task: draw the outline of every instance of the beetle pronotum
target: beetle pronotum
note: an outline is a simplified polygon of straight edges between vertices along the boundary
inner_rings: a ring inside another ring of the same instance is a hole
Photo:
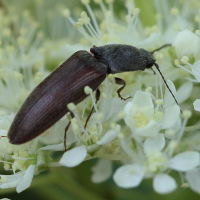
[[[144,70],[147,68],[151,68],[154,64],[161,75],[167,87],[178,104],[174,96],[168,86],[164,78],[154,57],[153,58],[153,53],[169,45],[169,43],[151,52],[141,48],[141,49],[128,45],[114,44],[107,45],[98,47],[94,46],[90,49],[90,53],[86,51],[79,51],[75,53],[55,70],[32,91],[19,110],[12,123],[7,136],[12,144],[20,144],[25,143],[35,138],[53,125],[68,112],[67,104],[72,102],[76,105],[77,104],[87,97],[87,95],[84,91],[85,86],[89,86],[94,92],[104,80],[107,74],[112,74],[130,71]],[[124,89],[126,82],[119,78],[115,78],[116,84],[123,85],[117,91],[119,97],[124,100],[119,93]],[[70,124],[70,122],[66,128],[66,131]]]

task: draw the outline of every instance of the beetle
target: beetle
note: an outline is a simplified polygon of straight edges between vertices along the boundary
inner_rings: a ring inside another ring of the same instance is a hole
[[[102,83],[108,74],[112,74],[130,71],[136,71],[140,70],[142,71],[155,65],[171,93],[172,93],[167,84],[159,68],[153,55],[154,52],[171,45],[167,44],[151,52],[144,49],[139,49],[131,45],[115,44],[111,44],[98,47],[94,46],[90,49],[90,53],[82,50],[75,53],[56,69],[33,90],[20,108],[13,121],[8,132],[8,137],[11,144],[23,144],[35,138],[52,126],[67,113],[70,112],[66,105],[72,102],[76,105],[86,98],[88,96],[84,91],[85,86],[89,86],[93,91],[97,90],[98,86]],[[119,93],[124,89],[126,82],[119,78],[115,78],[116,84],[123,85],[117,91],[118,95],[122,100],[126,100]],[[66,130],[69,128],[70,122],[67,126]]]

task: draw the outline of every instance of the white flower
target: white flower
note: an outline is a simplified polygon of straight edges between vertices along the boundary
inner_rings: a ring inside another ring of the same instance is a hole
[[[121,129],[120,125],[117,125],[115,129],[109,130],[106,134],[105,132],[105,136],[104,134],[101,139],[96,143],[99,145],[104,145],[111,142],[112,141],[118,136],[120,132],[120,127]]]
[[[172,103],[167,106],[166,107],[166,103],[163,106],[167,108],[166,109],[163,116],[163,112],[159,111],[158,108],[154,110],[154,107],[150,93],[139,91],[137,91],[132,101],[127,103],[123,111],[127,114],[126,115],[124,119],[127,125],[131,128],[133,136],[133,137],[136,135],[146,137],[152,137],[156,136],[159,132],[161,128],[164,129],[172,127],[178,121],[180,113],[180,108],[176,105],[172,105],[174,104],[174,100],[172,97]],[[170,101],[168,100],[171,99],[171,93],[169,98],[168,92],[165,96],[165,103]]]
[[[192,70],[192,73],[198,82],[200,82],[200,60],[196,61],[193,65],[190,65]]]
[[[181,172],[185,172],[189,171],[193,169],[199,165],[200,161],[199,153],[195,151],[186,151],[182,153],[178,154],[171,158],[167,151],[168,150],[162,152],[165,146],[164,134],[160,134],[151,138],[147,138],[144,143],[144,151],[146,155],[143,159],[144,164],[136,163],[123,166],[116,170],[113,177],[116,184],[120,187],[126,188],[135,187],[139,185],[143,178],[147,178],[154,177],[153,184],[154,190],[158,193],[162,194],[166,194],[174,191],[177,187],[176,181],[170,176],[164,173],[169,169],[173,169]]]
[[[118,124],[113,130],[109,130],[100,140],[95,143],[97,144],[90,145],[88,146],[84,145],[76,147],[72,148],[74,149],[69,150],[66,152],[64,154],[59,162],[60,164],[65,166],[68,167],[73,167],[78,165],[82,162],[83,162],[87,155],[87,152],[94,151],[99,148],[100,145],[104,145],[111,142],[113,140],[118,136],[120,130],[120,126]]]
[[[195,110],[200,112],[200,99],[196,99],[198,100],[195,100],[193,104],[194,106],[194,108]]]
[[[30,185],[32,181],[33,175],[34,175],[35,165],[30,165],[26,171],[22,171],[12,175],[0,175],[1,176],[0,183],[0,188],[4,189],[7,188],[11,188],[16,187],[16,191],[19,193],[28,188]]]
[[[150,93],[145,92],[137,91],[132,101],[127,103],[123,111],[127,114],[126,115],[124,119],[126,124],[131,128],[133,136],[135,134],[141,136],[150,137],[154,136],[158,134],[160,128],[160,124],[156,119],[154,111],[154,106],[151,97]]]
[[[189,57],[193,55],[194,56],[196,56],[200,54],[200,47],[199,49],[200,43],[200,38],[189,30],[185,29],[187,30],[180,31],[177,35],[173,42],[173,46],[175,47],[177,55],[178,58],[182,58],[183,56],[187,56]]]
[[[200,194],[200,172],[198,168],[194,168],[196,169],[193,169],[189,171],[187,171],[186,175],[186,179],[188,182],[191,188],[191,189]]]

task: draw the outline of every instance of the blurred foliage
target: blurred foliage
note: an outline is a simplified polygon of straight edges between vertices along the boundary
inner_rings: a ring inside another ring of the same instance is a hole
[[[93,160],[91,161],[86,161],[77,167],[71,169],[62,167],[52,169],[48,172],[41,173],[40,175],[34,178],[31,187],[25,191],[19,194],[16,193],[14,189],[8,189],[0,191],[0,198],[6,197],[11,199],[30,200],[36,199],[39,200],[53,200],[57,199],[62,200],[66,199],[69,200],[143,200],[148,198],[148,200],[157,200],[155,199],[164,200],[174,199],[179,200],[189,200],[187,199],[199,200],[199,195],[193,192],[188,188],[180,188],[174,192],[168,195],[160,195],[154,192],[152,188],[152,180],[144,180],[140,186],[136,188],[130,189],[121,189],[116,186],[111,178],[107,181],[100,184],[96,184],[92,183],[90,179],[91,175],[91,167],[97,162]],[[115,169],[120,166],[115,162]],[[176,177],[179,174],[171,174]]]

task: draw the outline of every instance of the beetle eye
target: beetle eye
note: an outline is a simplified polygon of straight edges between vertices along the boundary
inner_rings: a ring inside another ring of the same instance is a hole
[[[93,48],[90,48],[90,51],[93,55],[94,53]]]

